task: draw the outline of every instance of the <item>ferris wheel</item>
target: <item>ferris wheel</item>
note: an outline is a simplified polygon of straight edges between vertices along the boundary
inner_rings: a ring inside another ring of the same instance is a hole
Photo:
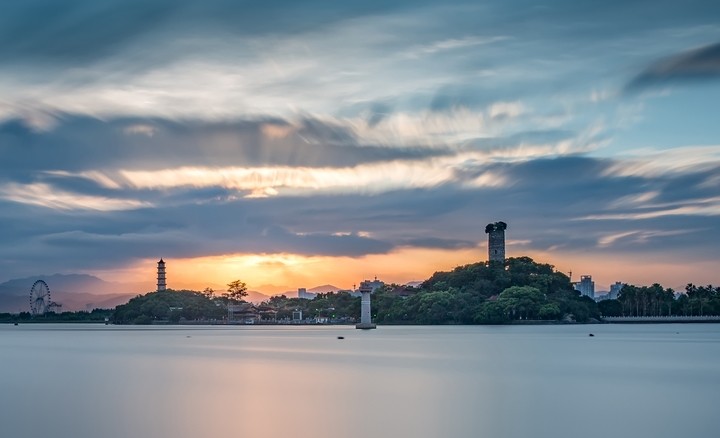
[[[42,280],[38,280],[33,285],[30,292],[30,306],[31,314],[36,315],[44,314],[48,309],[51,302],[50,297],[50,291],[48,285]]]

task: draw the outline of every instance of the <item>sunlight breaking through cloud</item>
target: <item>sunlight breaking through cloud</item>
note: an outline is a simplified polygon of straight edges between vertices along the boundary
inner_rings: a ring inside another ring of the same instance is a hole
[[[237,167],[217,168],[187,167],[154,171],[130,170],[123,170],[118,173],[128,186],[138,189],[166,189],[180,187],[217,187],[250,192],[250,197],[273,196],[280,194],[289,195],[309,195],[317,192],[338,193],[380,193],[398,189],[427,188],[450,183],[464,183],[457,180],[456,169],[457,163],[442,159],[408,163],[404,162],[392,162],[361,165],[349,168],[260,167],[254,168],[241,168]],[[506,179],[497,172],[479,172],[481,173],[467,182],[473,187],[498,187],[507,183]]]
[[[47,184],[42,183],[24,184],[9,183],[4,185],[0,185],[0,199],[25,204],[40,206],[52,209],[65,210],[88,210],[107,211],[128,210],[146,207],[151,207],[150,203],[129,199],[110,198],[97,196],[83,195],[57,189]]]

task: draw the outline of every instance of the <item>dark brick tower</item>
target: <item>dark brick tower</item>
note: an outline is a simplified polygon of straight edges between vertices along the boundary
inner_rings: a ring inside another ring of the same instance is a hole
[[[505,259],[505,231],[507,227],[507,224],[503,222],[494,222],[496,223],[491,223],[486,226],[485,231],[488,235],[488,260],[491,262],[499,262],[504,263]]]

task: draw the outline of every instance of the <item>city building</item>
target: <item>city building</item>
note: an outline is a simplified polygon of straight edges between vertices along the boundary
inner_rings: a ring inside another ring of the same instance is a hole
[[[384,282],[379,280],[375,276],[374,280],[365,280],[360,282],[359,288],[351,292],[351,295],[356,296],[362,296],[363,291],[367,291],[372,294],[378,289],[386,285]]]
[[[166,273],[165,269],[166,269],[164,260],[161,258],[157,264],[157,291],[166,291]]]
[[[488,258],[489,262],[496,262],[505,263],[505,231],[508,225],[504,222],[494,222],[496,223],[491,223],[486,226],[485,231],[488,235]]]
[[[373,293],[378,289],[384,286],[385,284],[384,282],[379,280],[375,276],[374,280],[365,280],[360,283],[360,286],[359,291],[362,293],[363,290],[367,290],[371,293]]]
[[[583,296],[587,296],[594,299],[595,293],[594,289],[595,285],[591,275],[581,275],[580,281],[574,284],[576,290],[578,290]]]
[[[597,303],[598,302],[609,299],[609,292],[607,291],[596,291],[595,294],[594,299]]]
[[[623,283],[619,282],[616,282],[610,286],[610,290],[608,294],[608,299],[617,299],[619,295],[619,294],[623,287]]]
[[[315,293],[311,293],[307,292],[306,288],[298,288],[298,298],[306,299],[310,299],[310,300],[314,299],[317,295]]]

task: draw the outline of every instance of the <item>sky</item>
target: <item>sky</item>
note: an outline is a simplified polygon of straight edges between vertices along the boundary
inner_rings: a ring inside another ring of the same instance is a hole
[[[720,284],[720,2],[706,0],[508,1],[395,1],[65,0],[7,0],[0,9],[0,280],[55,273],[89,273],[111,281],[144,283],[153,290],[156,260],[166,259],[169,287],[199,289],[241,278],[252,289],[270,293],[330,283],[346,289],[372,276],[395,283],[423,280],[436,271],[487,259],[485,224],[501,220],[507,223],[508,256],[530,256],[574,276],[592,275],[599,290],[616,281],[681,288],[687,283]]]

